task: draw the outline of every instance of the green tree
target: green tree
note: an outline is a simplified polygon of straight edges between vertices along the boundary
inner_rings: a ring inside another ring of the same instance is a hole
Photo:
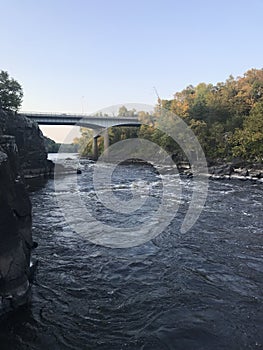
[[[19,108],[21,106],[23,95],[22,87],[21,86],[17,81],[10,77],[9,76],[8,72],[4,71],[0,71],[0,106],[3,110],[16,112]]]
[[[219,158],[228,159],[232,156],[239,156],[245,159],[261,160],[263,151],[262,111],[263,97],[263,69],[249,69],[243,76],[235,78],[231,75],[225,82],[220,82],[215,85],[203,83],[194,86],[190,85],[180,92],[176,92],[172,100],[162,100],[162,107],[170,111],[183,118],[196,134],[207,156],[214,158]],[[167,115],[163,118],[162,123],[167,123],[169,115]],[[162,144],[169,142],[162,137]],[[170,145],[168,149],[174,146]]]
[[[74,144],[78,144],[78,150],[81,155],[86,155],[90,153],[91,153],[92,148],[93,134],[92,130],[82,127],[80,129],[81,134],[80,138],[75,138],[73,141]]]
[[[243,129],[236,129],[236,130],[232,138],[233,154],[235,156],[240,156],[245,159],[254,159],[262,162],[263,156],[263,101],[255,103],[252,109],[249,116],[245,119]]]
[[[124,106],[124,105],[120,107],[118,112],[118,116],[121,117],[131,117],[135,116],[136,111],[135,109],[129,110]]]

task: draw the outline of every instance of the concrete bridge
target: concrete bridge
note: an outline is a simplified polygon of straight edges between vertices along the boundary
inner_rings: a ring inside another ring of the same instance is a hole
[[[98,159],[98,145],[97,140],[99,136],[104,136],[104,152],[109,146],[109,138],[107,129],[114,126],[140,126],[141,124],[137,116],[131,117],[100,116],[96,116],[81,114],[50,113],[28,112],[20,112],[19,115],[24,116],[35,121],[40,125],[74,125],[88,128],[93,130],[93,155],[94,159]]]

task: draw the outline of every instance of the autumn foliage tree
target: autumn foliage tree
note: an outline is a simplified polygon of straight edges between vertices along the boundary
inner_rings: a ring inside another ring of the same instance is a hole
[[[184,119],[193,130],[198,138],[207,156],[213,158],[222,158],[226,160],[236,157],[242,157],[242,159],[263,161],[263,69],[250,69],[242,76],[235,79],[232,75],[224,82],[220,82],[215,85],[211,84],[201,83],[194,87],[190,85],[180,92],[175,93],[173,100],[162,100],[162,106],[169,109],[174,113]]]
[[[155,110],[151,113],[140,111],[128,110],[124,105],[120,108],[118,116],[125,117],[137,115],[140,121],[145,124],[138,129],[125,127],[111,128],[109,134],[111,143],[128,138],[139,137],[147,139],[158,144],[172,154],[181,155],[177,144],[159,129],[164,130],[168,124],[170,128],[177,127],[168,121],[173,113],[182,118],[193,131],[199,140],[207,157],[213,159],[230,160],[236,157],[251,161],[263,161],[263,69],[250,69],[242,76],[235,78],[231,75],[226,81],[215,84],[200,83],[196,86],[190,85],[181,91],[175,93],[172,100],[159,100]]]

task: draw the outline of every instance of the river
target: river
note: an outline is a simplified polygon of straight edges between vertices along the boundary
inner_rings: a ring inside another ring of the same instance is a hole
[[[183,235],[177,230],[185,215],[191,192],[191,179],[181,178],[183,185],[182,202],[176,216],[165,230],[155,238],[139,246],[121,249],[114,249],[94,244],[81,235],[75,233],[66,221],[56,199],[53,180],[49,180],[41,187],[32,188],[31,197],[33,208],[33,235],[38,244],[33,256],[39,260],[38,272],[32,290],[32,304],[6,316],[0,323],[0,350],[47,349],[80,349],[103,350],[136,349],[140,350],[197,349],[259,349],[263,347],[263,256],[262,183],[236,180],[210,181],[207,201],[204,210],[193,228]],[[145,183],[153,185],[149,195],[154,198],[159,179],[151,167],[143,165],[119,165],[115,181],[120,197],[128,196],[132,181],[144,193]],[[82,160],[82,173],[78,177],[79,190],[85,198],[91,198],[93,194],[91,173],[94,166],[92,162]],[[70,188],[73,176],[61,177],[61,183]],[[105,211],[104,221],[111,221],[113,216],[107,216]],[[167,174],[170,180],[174,180],[174,175]]]

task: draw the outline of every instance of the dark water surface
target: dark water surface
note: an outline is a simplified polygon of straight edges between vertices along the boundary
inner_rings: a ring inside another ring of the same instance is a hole
[[[95,245],[73,232],[66,222],[56,200],[53,180],[49,180],[45,186],[31,193],[34,218],[33,236],[39,245],[34,254],[39,261],[38,273],[33,289],[32,305],[4,318],[0,325],[0,349],[16,350],[31,349],[89,349],[94,350],[143,349],[155,350],[178,349],[263,349],[263,256],[262,183],[238,181],[210,181],[208,199],[203,212],[195,226],[185,234],[178,232],[190,200],[191,179],[181,179],[184,188],[182,202],[178,214],[166,230],[155,239],[138,247],[122,249],[113,249]],[[145,191],[145,182],[152,186],[150,197],[159,192],[158,177],[149,167],[134,165],[119,166],[115,181],[119,197],[129,195],[129,188],[133,184]],[[91,174],[92,164],[87,163],[78,179],[81,194],[87,198],[87,205],[95,195],[92,186]],[[107,211],[101,211],[103,220],[113,220]],[[68,176],[61,180],[68,189],[72,178]],[[149,205],[151,211],[158,200]]]

